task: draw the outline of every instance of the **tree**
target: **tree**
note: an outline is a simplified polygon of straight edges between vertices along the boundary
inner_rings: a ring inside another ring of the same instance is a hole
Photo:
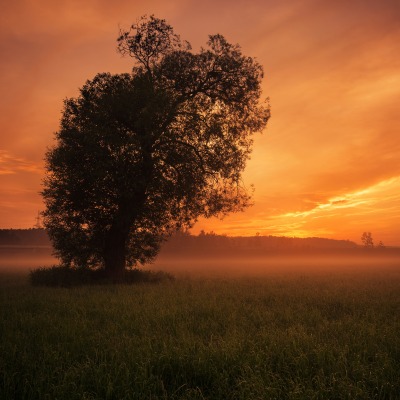
[[[363,232],[362,237],[361,235],[361,240],[365,248],[373,248],[374,246],[373,239],[371,233],[372,232]]]
[[[253,59],[243,55],[239,46],[230,44],[220,35],[210,36],[206,48],[196,54],[191,51],[190,45],[179,38],[165,21],[152,16],[141,20],[118,37],[118,51],[133,57],[135,64],[132,73],[114,75],[107,73],[99,74],[82,86],[79,97],[66,99],[59,131],[55,134],[57,144],[46,153],[46,175],[42,193],[45,202],[44,223],[54,244],[56,254],[66,266],[103,267],[111,275],[120,275],[126,267],[150,261],[155,257],[163,240],[175,230],[192,226],[199,216],[223,216],[228,213],[242,210],[249,205],[250,196],[242,181],[242,174],[251,151],[253,134],[265,128],[270,115],[268,104],[259,104],[261,92],[262,67]]]

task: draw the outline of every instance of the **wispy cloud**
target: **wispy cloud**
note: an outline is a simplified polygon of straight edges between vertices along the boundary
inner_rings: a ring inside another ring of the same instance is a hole
[[[37,163],[31,162],[20,157],[17,157],[4,150],[0,150],[0,175],[9,175],[16,174],[20,172],[25,172],[39,174],[43,174],[43,166]]]
[[[339,226],[344,221],[349,224],[354,223],[353,219],[356,218],[356,222],[364,219],[368,220],[370,225],[379,227],[383,220],[390,219],[390,215],[394,217],[398,216],[400,212],[400,176],[396,176],[360,190],[334,197],[322,203],[318,204],[310,210],[302,211],[294,211],[276,215],[269,218],[268,230],[274,234],[278,233],[290,236],[315,236],[323,232],[327,235],[344,228]],[[318,219],[317,225],[313,222]],[[382,215],[386,217],[382,219]]]
[[[0,101],[0,190],[4,193],[15,193],[9,201],[18,211],[1,214],[0,222],[10,227],[25,213],[31,220],[41,206],[39,193],[42,165],[33,160],[42,159],[46,146],[52,145],[52,134],[57,128],[63,98],[77,95],[79,86],[99,71],[126,72],[132,69],[132,60],[116,56],[115,42],[119,26],[128,26],[144,13],[153,13],[168,20],[182,37],[192,42],[194,50],[205,44],[208,34],[221,33],[230,41],[241,44],[246,55],[255,56],[265,69],[263,93],[271,98],[272,117],[264,136],[255,138],[254,151],[246,173],[246,182],[255,184],[255,206],[242,213],[230,216],[222,221],[212,220],[201,221],[198,228],[229,234],[271,234],[305,236],[356,237],[363,225],[380,227],[396,238],[400,212],[400,183],[389,178],[400,176],[400,120],[398,116],[398,99],[400,95],[400,55],[398,51],[400,7],[399,0],[363,1],[288,0],[220,1],[206,0],[199,2],[181,0],[136,2],[123,0],[86,2],[72,0],[67,2],[15,0],[3,2],[0,32],[0,83],[3,95]],[[16,195],[21,188],[31,192],[31,205],[24,205],[27,194]]]

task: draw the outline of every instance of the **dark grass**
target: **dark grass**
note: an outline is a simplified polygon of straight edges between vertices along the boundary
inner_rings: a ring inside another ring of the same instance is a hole
[[[400,276],[397,271],[383,273],[273,276],[254,279],[208,279],[164,281],[157,285],[93,285],[65,288],[31,286],[24,277],[0,276],[1,299],[0,316],[0,399],[247,399],[400,399]]]
[[[136,269],[126,270],[123,275],[117,278],[108,276],[103,269],[92,270],[87,268],[73,268],[62,266],[54,266],[50,267],[43,267],[30,271],[30,281],[33,286],[64,287],[70,287],[95,284],[110,284],[114,283],[125,284],[150,283],[159,283],[166,280],[168,281],[174,279],[173,275],[162,271],[155,271]]]

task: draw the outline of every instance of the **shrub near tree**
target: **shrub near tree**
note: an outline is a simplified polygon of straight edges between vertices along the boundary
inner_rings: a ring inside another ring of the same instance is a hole
[[[118,48],[121,53],[132,57],[135,64],[132,73],[114,75],[107,73],[98,74],[81,88],[79,97],[65,100],[60,129],[56,134],[56,145],[46,153],[47,172],[42,193],[45,202],[44,223],[52,241],[57,255],[64,265],[82,267],[103,267],[112,277],[121,275],[126,267],[144,263],[154,258],[163,240],[178,228],[190,228],[199,216],[223,216],[228,213],[243,210],[249,203],[249,194],[242,182],[242,174],[251,151],[253,134],[260,131],[265,127],[270,115],[268,104],[260,103],[262,68],[254,59],[243,55],[239,46],[230,44],[220,35],[210,36],[206,48],[194,54],[189,44],[181,39],[165,21],[152,16],[141,20],[118,37]]]

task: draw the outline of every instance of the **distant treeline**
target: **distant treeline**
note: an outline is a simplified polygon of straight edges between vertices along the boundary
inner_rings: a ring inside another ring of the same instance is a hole
[[[202,232],[198,235],[193,235],[188,232],[178,232],[172,236],[164,246],[166,251],[175,251],[178,249],[192,250],[197,249],[213,249],[222,248],[229,249],[246,248],[253,249],[262,248],[274,250],[285,249],[347,249],[359,247],[356,243],[348,240],[337,240],[321,238],[301,238],[266,236],[233,237]],[[0,245],[5,246],[52,246],[45,229],[33,229],[0,229]]]
[[[364,251],[365,248],[349,240],[338,240],[314,237],[310,238],[281,237],[271,236],[230,237],[213,233],[206,233],[202,231],[199,235],[193,235],[188,232],[179,231],[162,246],[160,256],[199,256],[203,257],[212,256],[258,255],[262,256],[266,255],[298,253],[340,253]],[[23,247],[32,248],[36,247],[51,248],[51,242],[45,230],[36,228],[34,229],[0,229],[0,246],[4,249],[14,247]],[[400,251],[400,249],[377,248],[372,250],[387,253]]]
[[[51,246],[50,240],[45,230],[43,229],[33,228],[35,229],[0,229],[0,246],[47,246]]]
[[[269,254],[286,252],[311,251],[323,251],[348,250],[361,248],[355,243],[348,240],[337,240],[321,238],[302,238],[286,237],[266,236],[232,237],[202,232],[196,236],[186,232],[179,232],[171,237],[162,249],[161,255],[184,254],[200,254],[205,255],[230,254],[234,255],[239,253],[264,254],[269,253]]]

